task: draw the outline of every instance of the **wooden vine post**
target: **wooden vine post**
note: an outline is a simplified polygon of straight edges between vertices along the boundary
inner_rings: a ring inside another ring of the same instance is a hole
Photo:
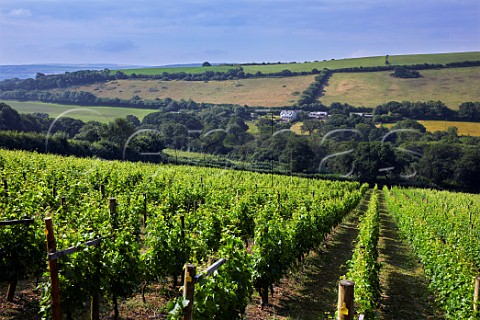
[[[473,309],[475,314],[477,314],[479,313],[480,293],[480,276],[476,276],[478,277],[475,277],[474,294]]]
[[[470,205],[467,206],[469,213],[469,234],[471,240],[472,237],[473,226],[472,221],[472,210],[470,210]]]
[[[110,198],[109,199],[109,204],[110,220],[113,231],[113,235],[115,238],[119,225],[118,227],[117,209],[116,211],[117,205],[116,198],[112,197]],[[117,296],[116,292],[112,292],[112,299],[114,310],[114,319],[119,319],[119,313]]]
[[[100,293],[101,292],[97,291],[92,294],[90,301],[90,319],[93,320],[99,320],[100,318]],[[95,261],[94,263],[97,274],[101,273],[100,272],[101,265],[100,250],[99,248],[95,248]]]
[[[221,266],[226,262],[226,258],[222,258],[217,261],[211,265],[203,272],[197,275],[196,272],[196,264],[186,264],[185,269],[183,295],[184,299],[188,299],[188,304],[183,309],[183,320],[191,320],[193,316],[194,292],[195,288],[195,284],[200,282],[206,277],[211,275]]]
[[[143,225],[144,229],[146,227],[147,213],[147,194],[145,193],[143,193]]]
[[[183,320],[191,320],[193,312],[194,292],[195,281],[196,271],[196,265],[192,264],[187,264],[185,267],[184,280],[184,284],[183,297],[189,301],[187,306],[184,309],[184,313]]]
[[[185,239],[185,216],[183,215],[180,216],[181,228],[181,238],[183,242]]]
[[[355,311],[354,308],[354,282],[350,280],[341,280],[339,283],[338,304],[337,308],[338,312],[338,320],[354,320]]]
[[[116,209],[117,205],[116,198],[112,197],[113,198],[109,198],[109,205],[110,217],[113,230],[114,229],[118,229],[118,222]]]
[[[61,320],[61,309],[60,298],[59,281],[57,261],[58,258],[74,253],[84,248],[84,246],[90,247],[91,246],[98,246],[101,242],[102,238],[91,240],[77,246],[68,248],[64,250],[58,251],[56,249],[56,243],[53,228],[52,218],[45,218],[45,225],[46,227],[45,232],[47,239],[47,256],[49,264],[49,268],[51,285],[52,307],[52,316],[53,320]],[[99,320],[100,316],[99,299],[99,291],[92,293],[91,301],[90,320]],[[98,248],[95,254],[96,260],[95,264],[98,272],[100,266],[99,251]]]
[[[14,299],[14,295],[16,290],[17,282],[18,284],[18,280],[16,277],[10,281],[8,285],[7,290],[6,298],[8,302],[12,302]]]
[[[4,191],[5,196],[8,196],[8,184],[7,179],[3,179]]]
[[[51,284],[52,312],[53,320],[61,320],[61,311],[60,298],[59,285],[58,268],[56,259],[48,259],[49,265],[49,269]],[[45,218],[45,231],[47,242],[47,255],[56,252],[56,243],[53,228],[53,223],[51,218]]]

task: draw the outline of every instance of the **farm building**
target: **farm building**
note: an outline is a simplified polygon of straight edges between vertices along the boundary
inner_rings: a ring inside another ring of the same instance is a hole
[[[280,113],[280,120],[288,122],[297,120],[298,118],[298,111],[292,110],[282,110]]]
[[[314,119],[325,120],[328,116],[328,112],[318,111],[314,112],[310,112],[308,113],[308,117]]]
[[[373,118],[373,114],[369,113],[355,112],[351,112],[350,115],[351,116],[355,115],[367,118]]]

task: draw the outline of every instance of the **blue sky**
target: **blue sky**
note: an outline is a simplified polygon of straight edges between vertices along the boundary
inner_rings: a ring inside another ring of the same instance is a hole
[[[0,64],[65,63],[110,63],[144,65],[160,65],[176,63],[215,62],[311,61],[316,60],[394,54],[480,51],[480,0],[300,0],[163,0],[159,1],[149,0],[0,0]]]

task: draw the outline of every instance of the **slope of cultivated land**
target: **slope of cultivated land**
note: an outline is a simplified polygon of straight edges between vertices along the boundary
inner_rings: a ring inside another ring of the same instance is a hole
[[[324,95],[319,98],[321,102],[328,105],[333,102],[347,103],[351,105],[373,107],[389,101],[420,101],[439,100],[443,102],[451,109],[458,109],[459,104],[468,101],[480,101],[480,67],[471,67],[467,68],[458,68],[434,70],[420,70],[421,78],[413,79],[401,79],[390,76],[391,72],[349,73],[334,73],[324,90]]]
[[[250,65],[241,65],[245,72],[254,74],[259,71],[265,74],[279,72],[286,69],[295,72],[310,71],[315,68],[319,70],[326,68],[332,69],[356,67],[364,67],[385,66],[385,56],[381,56],[357,58],[333,59],[313,62],[295,63],[290,63]],[[422,64],[426,63],[433,64],[443,64],[456,62],[480,60],[480,52],[462,52],[458,53],[423,54],[401,55],[390,55],[388,60],[391,65],[403,65]],[[147,75],[162,74],[163,72],[172,73],[178,73],[182,72],[189,73],[202,73],[207,71],[224,72],[236,66],[213,66],[211,67],[188,67],[166,68],[147,68],[118,70],[128,74],[149,74]]]
[[[111,98],[130,99],[134,96],[138,96],[143,99],[170,98],[177,100],[183,99],[187,100],[191,99],[196,102],[201,102],[219,104],[234,104],[254,106],[265,106],[270,107],[290,105],[296,102],[298,96],[314,79],[313,75],[282,78],[268,78],[202,82],[198,81],[170,81],[148,80],[120,80],[97,84],[68,88],[69,91],[85,91],[90,92],[101,98]]]
[[[298,269],[292,270],[288,276],[283,278],[279,285],[275,287],[275,293],[269,306],[262,309],[259,304],[261,299],[256,296],[251,304],[247,307],[246,318],[250,320],[311,319],[332,319],[335,313],[338,294],[338,282],[347,269],[346,263],[352,256],[352,252],[355,246],[355,241],[359,231],[358,227],[359,217],[363,215],[367,208],[370,192],[367,192],[356,208],[337,226],[326,237],[322,245],[307,256]]]
[[[417,121],[425,127],[427,131],[431,132],[440,131],[446,131],[450,127],[457,127],[458,131],[458,135],[469,136],[480,136],[480,123],[476,122],[470,122],[450,121],[428,120],[419,120]],[[396,123],[384,123],[380,125],[389,129],[393,127]]]
[[[417,121],[421,124],[430,132],[439,131],[446,131],[450,127],[457,127],[459,135],[472,136],[480,136],[480,123],[474,122],[469,122],[447,121],[421,120],[423,121]]]
[[[141,68],[137,68],[117,70],[115,71],[120,71],[128,75],[134,74],[151,75],[156,75],[161,74],[165,72],[170,73],[181,73],[181,72],[194,74],[198,73],[202,73],[208,71],[221,72],[225,72],[235,67],[229,66],[212,66],[208,67],[194,66],[187,66],[183,67],[157,67]]]
[[[21,286],[12,299],[37,310],[39,306],[20,297],[28,287],[32,299],[38,302],[40,292],[47,305],[50,296],[47,290],[32,291],[35,275],[44,273],[46,267],[44,219],[48,217],[54,221],[55,231],[50,229],[47,235],[55,234],[58,251],[94,238],[102,238],[101,249],[80,246],[78,251],[58,261],[63,312],[71,314],[71,319],[82,319],[87,313],[89,296],[100,291],[102,319],[112,319],[110,315],[119,307],[122,319],[165,319],[167,303],[180,294],[177,279],[186,263],[195,262],[199,273],[212,263],[213,257],[224,257],[228,259],[219,271],[202,280],[195,289],[195,319],[212,319],[221,312],[231,315],[241,314],[251,298],[254,284],[263,293],[296,265],[297,257],[302,257],[322,242],[327,233],[355,207],[368,187],[357,182],[316,180],[293,177],[268,175],[243,171],[210,169],[186,166],[159,165],[67,157],[1,150],[6,189],[1,204],[0,221],[18,219],[27,214],[34,219],[28,232],[17,232],[17,226],[0,228],[0,245],[7,256],[16,262],[1,261],[1,282],[12,281],[12,265],[18,265],[17,274],[30,280],[28,286]],[[0,300],[0,319],[30,319],[22,306],[6,303],[2,296]],[[143,304],[139,295],[147,282],[147,303]],[[47,288],[48,277],[37,278],[41,288]],[[162,303],[150,303],[154,294]],[[99,188],[98,182],[104,182],[104,188]]]
[[[300,135],[308,135],[308,133],[306,132],[302,132],[301,128],[303,124],[303,122],[295,122],[290,128],[290,130],[294,132],[295,134]]]
[[[158,111],[157,110],[150,109],[126,108],[120,107],[86,106],[81,106],[57,104],[50,103],[36,102],[0,101],[9,105],[20,113],[47,113],[50,117],[54,118],[62,114],[67,117],[78,119],[85,122],[90,121],[96,121],[104,123],[110,122],[116,118],[124,118],[128,115],[136,115],[141,121],[147,114]]]
[[[286,69],[296,72],[306,71],[310,71],[315,68],[319,70],[326,68],[331,69],[335,69],[357,67],[368,67],[385,66],[385,56],[377,56],[373,57],[354,58],[340,59],[334,59],[325,61],[291,64],[269,65],[247,66],[243,66],[245,73],[255,73],[259,71],[263,73],[268,73],[279,72]],[[429,54],[401,55],[391,55],[388,60],[391,65],[403,65],[422,64],[426,63],[433,64],[443,64],[468,60],[469,61],[480,60],[480,52],[465,52],[463,53]]]
[[[428,289],[428,283],[421,265],[415,256],[410,246],[401,240],[400,233],[396,222],[386,208],[382,193],[380,191],[380,219],[381,225],[379,241],[379,260],[381,263],[381,267],[379,276],[380,280],[382,294],[381,305],[381,315],[380,319],[385,320],[410,319],[442,319],[441,312],[435,307],[434,298]]]

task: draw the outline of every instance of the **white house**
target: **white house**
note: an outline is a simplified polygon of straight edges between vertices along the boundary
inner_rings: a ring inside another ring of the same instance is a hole
[[[316,112],[309,112],[308,115],[309,118],[316,119],[325,120],[328,116],[328,112],[318,111]]]
[[[355,115],[367,118],[373,118],[373,114],[369,113],[355,112],[351,112],[350,115],[351,116]]]
[[[297,120],[298,116],[298,111],[292,110],[282,110],[280,113],[280,120],[286,121],[288,122],[292,121]]]

